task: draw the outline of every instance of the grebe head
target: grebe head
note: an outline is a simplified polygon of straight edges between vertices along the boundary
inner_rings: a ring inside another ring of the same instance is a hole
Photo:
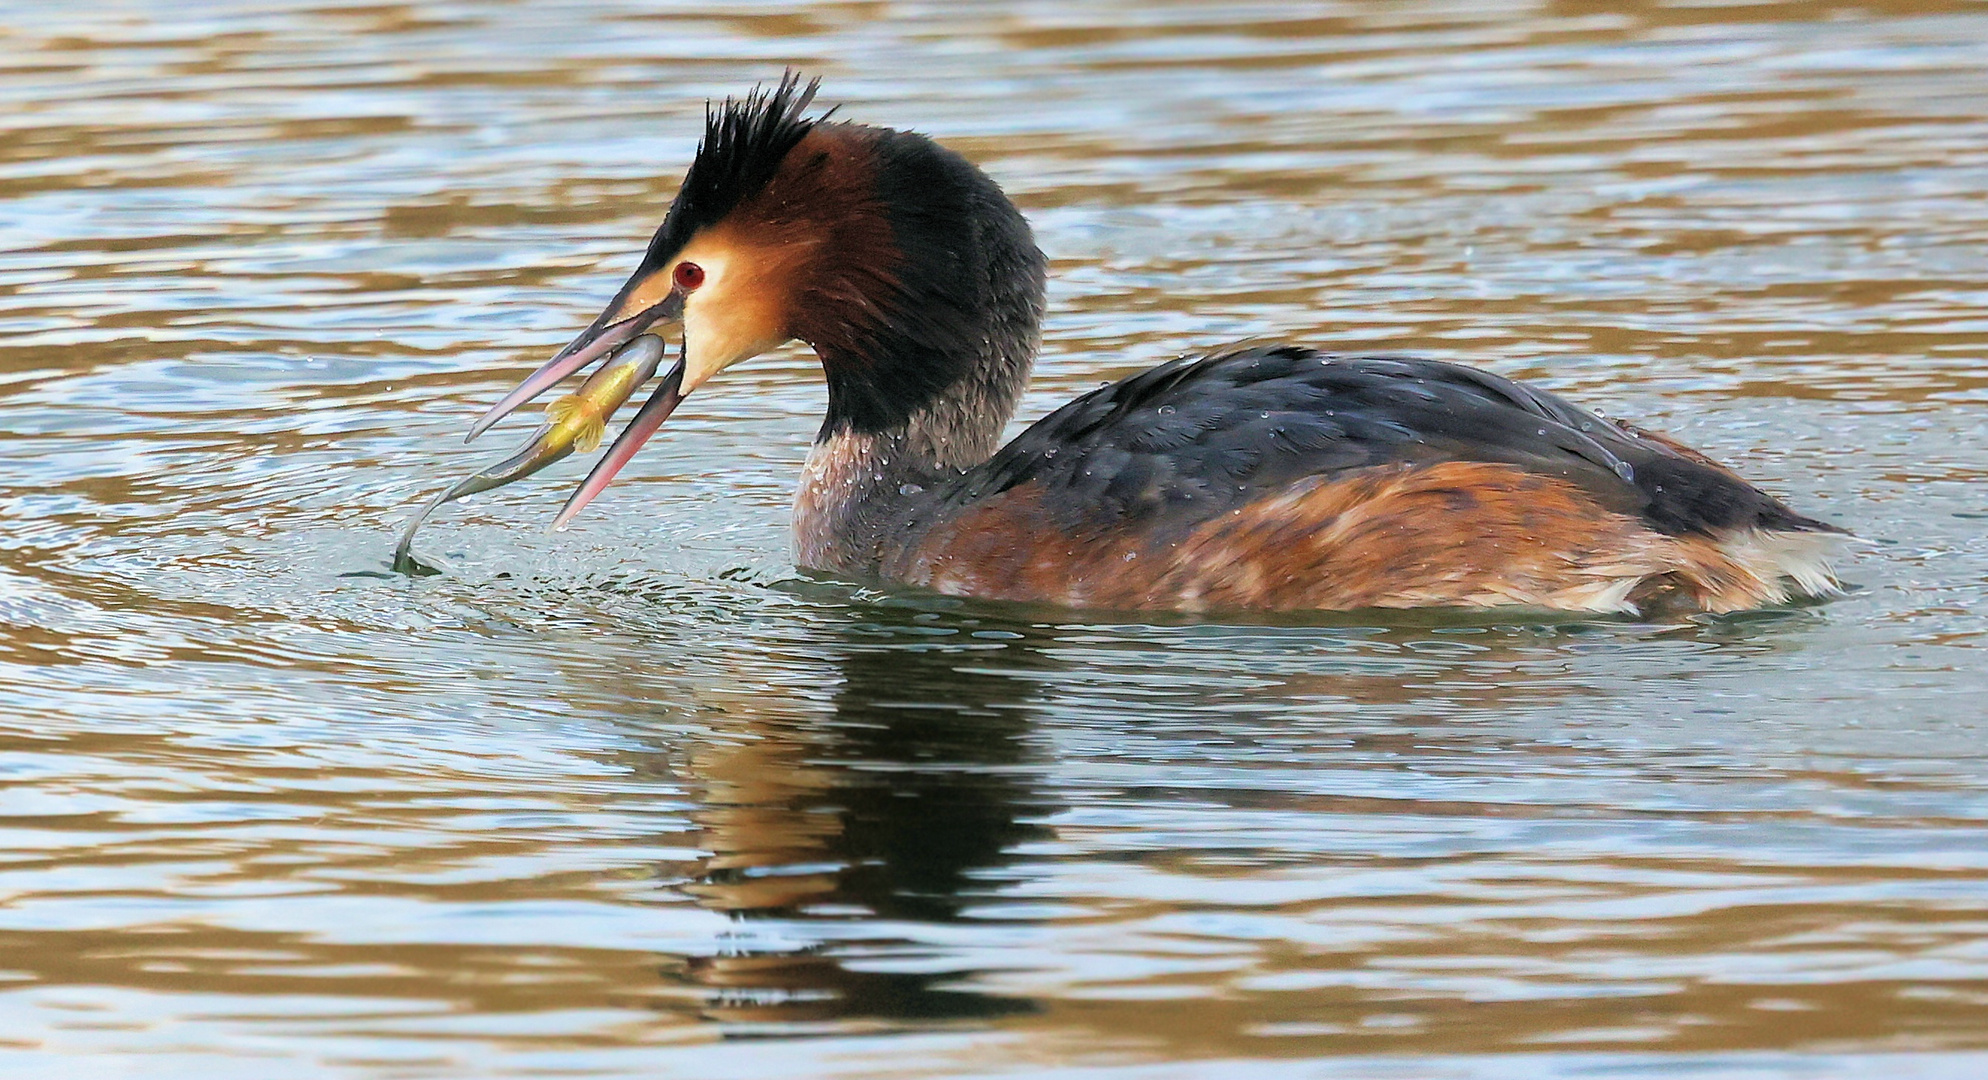
[[[1023,218],[990,179],[958,155],[917,134],[805,117],[818,85],[788,73],[776,87],[708,108],[704,138],[670,209],[636,270],[593,324],[477,421],[471,438],[520,405],[638,334],[678,323],[682,342],[681,359],[554,521],[561,526],[602,490],[685,397],[725,369],[795,339],[812,346],[822,361],[830,392],[822,439],[846,432],[875,435],[911,425],[933,410],[989,414],[963,426],[957,414],[948,421],[990,441],[1012,412],[1036,345],[1042,306],[1043,263]]]

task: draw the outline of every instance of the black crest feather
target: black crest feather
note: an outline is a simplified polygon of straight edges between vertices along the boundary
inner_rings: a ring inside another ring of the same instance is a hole
[[[806,118],[802,115],[817,94],[819,78],[803,83],[799,73],[789,68],[774,89],[756,88],[741,99],[727,97],[721,105],[706,105],[706,131],[673,204],[649,248],[645,262],[661,262],[675,253],[700,229],[723,219],[743,200],[763,189],[776,173],[785,157],[823,118]]]

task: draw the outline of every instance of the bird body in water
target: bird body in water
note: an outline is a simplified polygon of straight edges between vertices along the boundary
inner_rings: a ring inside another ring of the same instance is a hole
[[[816,88],[789,75],[776,87],[712,108],[697,156],[640,266],[592,326],[484,416],[471,435],[627,339],[660,325],[681,324],[683,358],[559,515],[562,524],[601,490],[684,397],[726,368],[794,339],[813,347],[827,376],[827,413],[804,469],[793,514],[801,566],[861,580],[978,597],[1118,609],[1206,610],[1518,605],[1583,612],[1631,612],[1659,604],[1726,612],[1834,591],[1823,543],[1839,529],[1795,512],[1702,455],[1666,437],[1603,418],[1543,391],[1465,366],[1426,360],[1329,354],[1294,345],[1244,346],[1165,364],[1078,397],[1000,447],[1040,343],[1046,265],[1020,212],[981,170],[923,135],[804,116]]]

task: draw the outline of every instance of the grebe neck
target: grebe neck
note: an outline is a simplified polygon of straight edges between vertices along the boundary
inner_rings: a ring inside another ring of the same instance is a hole
[[[834,375],[830,375],[830,414],[807,458],[795,499],[794,524],[799,565],[867,579],[909,539],[908,529],[939,487],[992,456],[1025,388],[1037,343],[1033,317],[1022,334],[989,339],[989,353],[962,367],[962,377],[908,415],[889,425],[871,428],[836,421]]]
[[[809,283],[794,335],[813,346],[822,363],[828,390],[827,412],[796,497],[796,532],[801,566],[867,577],[903,540],[926,492],[991,457],[1025,387],[1040,340],[1046,264],[1020,211],[985,174],[956,154],[914,133],[849,127],[836,134],[863,147],[872,167],[874,201],[836,218],[839,256]]]

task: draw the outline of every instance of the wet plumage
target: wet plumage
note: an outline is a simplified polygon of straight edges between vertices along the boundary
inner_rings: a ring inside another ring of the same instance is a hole
[[[775,88],[715,107],[681,192],[634,274],[591,326],[480,421],[478,429],[650,325],[681,324],[684,358],[561,514],[563,521],[598,493],[684,397],[727,368],[791,339],[814,348],[829,386],[826,414],[795,499],[796,547],[802,566],[865,580],[992,598],[1118,608],[1220,609],[1513,604],[1586,611],[1635,611],[1657,603],[1727,611],[1833,590],[1820,540],[1838,529],[1795,512],[1694,450],[1509,380],[1461,365],[1394,357],[1335,357],[1296,345],[1239,348],[1166,364],[1078,398],[998,448],[1039,346],[1046,264],[1021,213],[982,171],[922,135],[804,117],[815,88],[790,77]]]
[[[1722,468],[1539,390],[1463,365],[1393,357],[1339,357],[1296,346],[1266,346],[1174,361],[1080,397],[1031,427],[989,460],[933,492],[914,520],[908,545],[884,562],[883,575],[956,592],[1054,602],[1179,608],[1400,606],[1411,590],[1427,603],[1493,602],[1617,611],[1683,588],[1700,606],[1743,607],[1789,595],[1769,579],[1702,589],[1665,574],[1704,569],[1691,539],[1834,532],[1833,527],[1796,513]],[[1338,566],[1308,561],[1307,542],[1386,498],[1397,500],[1392,513],[1363,519],[1360,542],[1337,544]],[[1531,581],[1509,580],[1525,556],[1504,546],[1531,549]],[[1002,529],[1018,534],[995,551],[984,539]]]
[[[1031,427],[987,462],[947,487],[948,507],[974,505],[1030,481],[1048,491],[1063,521],[1074,528],[1180,529],[1308,477],[1386,466],[1417,466],[1452,460],[1507,464],[1568,481],[1605,508],[1635,516],[1667,535],[1737,528],[1814,530],[1823,527],[1717,467],[1703,464],[1551,394],[1474,368],[1424,359],[1337,356],[1282,344],[1174,361],[1077,398]]]

